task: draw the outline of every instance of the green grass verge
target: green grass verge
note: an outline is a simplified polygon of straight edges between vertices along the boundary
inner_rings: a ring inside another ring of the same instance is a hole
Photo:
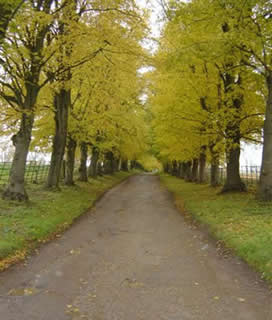
[[[28,203],[24,203],[8,202],[1,199],[0,202],[0,270],[21,259],[32,249],[38,246],[39,243],[47,241],[66,229],[72,224],[75,219],[91,208],[97,198],[106,191],[129,176],[133,174],[133,172],[128,173],[124,172],[119,172],[114,175],[101,177],[95,180],[91,180],[87,183],[83,183],[77,182],[77,186],[71,187],[62,186],[60,191],[56,192],[48,191],[41,185],[28,185],[27,189],[31,199]]]
[[[232,249],[235,253],[262,274],[263,278],[272,281],[272,204],[266,204],[255,201],[253,193],[240,193],[218,194],[219,189],[215,189],[206,185],[199,185],[191,183],[187,183],[180,179],[167,175],[161,175],[161,181],[175,196],[177,206],[191,216],[197,221],[207,226],[211,234],[219,240],[223,241],[226,247]]]

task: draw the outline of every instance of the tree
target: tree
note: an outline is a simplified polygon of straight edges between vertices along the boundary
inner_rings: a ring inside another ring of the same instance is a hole
[[[244,190],[244,185],[240,177],[239,171],[240,139],[258,141],[260,137],[263,108],[263,98],[258,93],[261,87],[258,74],[241,66],[241,59],[233,39],[233,33],[237,28],[233,27],[232,16],[226,11],[225,4],[215,0],[209,7],[203,0],[195,0],[188,3],[176,3],[171,12],[171,18],[167,23],[161,39],[161,43],[157,56],[158,62],[154,73],[151,103],[153,107],[155,117],[154,126],[158,144],[163,158],[185,162],[200,158],[201,167],[199,181],[203,181],[204,165],[207,151],[209,153],[207,159],[211,161],[214,172],[212,176],[215,180],[220,157],[219,151],[225,146],[227,162],[227,181],[222,191]],[[194,172],[196,172],[196,162]],[[216,181],[212,181],[213,186]]]
[[[139,32],[142,28],[136,6],[133,1],[128,0],[124,0],[119,3],[109,1],[93,4],[90,2],[85,2],[79,10],[73,4],[65,11],[60,25],[59,32],[60,37],[63,38],[63,45],[60,46],[60,58],[55,62],[68,66],[66,72],[62,74],[60,78],[56,78],[53,84],[55,113],[55,133],[53,141],[53,148],[50,168],[47,185],[49,187],[58,187],[60,174],[60,170],[66,143],[68,121],[72,101],[71,94],[71,82],[74,71],[74,67],[82,66],[95,58],[99,55],[103,55],[104,59],[104,64],[107,59],[111,61],[111,56],[125,54],[130,50],[133,55],[134,48],[131,44],[132,40],[139,46],[139,42],[142,36]],[[79,41],[75,45],[76,38]],[[54,86],[58,83],[56,90]]]
[[[12,21],[7,32],[5,41],[1,49],[1,64],[4,72],[1,76],[0,87],[0,97],[19,115],[20,119],[17,133],[13,135],[12,140],[15,147],[15,153],[12,164],[10,176],[10,182],[3,195],[4,198],[22,200],[29,198],[24,187],[24,176],[26,161],[30,143],[34,120],[35,108],[39,92],[43,86],[40,82],[41,74],[45,64],[52,56],[50,50],[45,49],[45,43],[52,21],[52,17],[51,6],[54,0],[44,0],[37,3],[30,3],[26,2],[22,7],[19,14]]]
[[[29,148],[39,147],[48,150],[53,141],[52,158],[47,186],[58,187],[62,162],[65,148],[68,144],[68,174],[66,178],[67,184],[73,184],[74,163],[76,144],[81,145],[85,143],[93,149],[95,155],[108,151],[113,152],[116,157],[120,157],[120,143],[129,132],[130,126],[134,126],[134,111],[129,111],[132,116],[128,124],[124,126],[119,123],[118,115],[122,116],[137,102],[140,84],[138,72],[143,59],[143,51],[140,44],[145,34],[145,18],[132,0],[110,1],[57,1],[51,0],[17,2],[15,0],[6,6],[2,21],[5,25],[2,29],[1,64],[4,71],[1,75],[0,89],[1,103],[1,122],[13,135],[15,151],[11,173],[10,183],[4,194],[6,198],[21,200],[29,199],[24,187],[24,174]],[[95,79],[94,83],[98,84],[93,96],[91,98],[87,89],[89,74]],[[85,88],[82,93],[79,89],[83,80]],[[77,70],[83,74],[81,78],[77,76]],[[69,119],[72,113],[75,125]],[[98,64],[93,63],[99,56]],[[129,88],[126,93],[122,86]],[[33,126],[35,129],[32,144]],[[82,95],[78,100],[77,93]],[[110,80],[106,79],[108,72]],[[117,135],[122,132],[122,138]],[[76,80],[72,81],[76,74]]]
[[[263,130],[263,150],[261,174],[257,195],[259,199],[267,201],[272,201],[272,89],[271,40],[272,23],[271,16],[271,1],[261,0],[263,1],[252,1],[244,3],[240,1],[229,1],[230,12],[233,20],[239,22],[236,25],[234,46],[239,50],[242,67],[251,69],[257,74],[263,78],[263,90],[259,92],[264,94],[266,101],[265,114],[265,118]]]
[[[0,0],[0,44],[1,44],[5,37],[8,26],[10,21],[12,20],[16,13],[18,11],[25,1],[23,0],[11,0],[7,2],[6,0]]]

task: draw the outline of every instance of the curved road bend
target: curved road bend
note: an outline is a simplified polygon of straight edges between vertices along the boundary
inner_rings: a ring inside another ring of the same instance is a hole
[[[187,224],[174,206],[171,196],[160,184],[158,177],[145,175],[138,175],[130,178],[125,182],[108,192],[97,204],[95,208],[81,219],[59,239],[42,247],[39,254],[30,258],[25,265],[18,265],[0,275],[0,320],[77,320],[81,319],[98,320],[272,320],[272,296],[267,286],[243,263],[236,258],[225,259],[219,255],[213,243],[200,231]]]

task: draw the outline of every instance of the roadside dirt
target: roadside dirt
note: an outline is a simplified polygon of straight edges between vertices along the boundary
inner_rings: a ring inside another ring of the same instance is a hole
[[[132,177],[110,191],[97,203],[95,208],[88,213],[60,238],[41,248],[38,254],[28,259],[25,264],[20,264],[0,274],[0,320],[76,320],[80,319],[101,320],[272,320],[272,295],[267,285],[245,264],[235,257],[224,258],[217,250],[215,244],[202,231],[187,223],[174,206],[172,196],[160,185],[158,177],[147,175],[140,175]]]

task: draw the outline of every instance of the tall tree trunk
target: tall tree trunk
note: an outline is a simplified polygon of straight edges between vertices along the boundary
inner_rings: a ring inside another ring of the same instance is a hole
[[[272,73],[271,71],[267,77],[266,81],[268,92],[265,115],[264,130],[264,140],[262,158],[261,172],[259,186],[258,184],[257,197],[258,199],[264,201],[272,201]]]
[[[65,184],[69,186],[73,186],[75,184],[74,181],[74,175],[75,157],[76,148],[77,144],[76,141],[70,137],[68,138],[67,151],[67,163],[66,167],[67,167],[65,180]]]
[[[197,182],[198,180],[198,171],[199,163],[198,159],[193,159],[192,169],[192,173],[191,178],[192,182]]]
[[[226,127],[226,133],[227,139],[226,146],[227,168],[227,174],[225,183],[223,187],[222,192],[226,192],[237,191],[242,192],[246,191],[246,186],[241,179],[240,174],[240,122],[236,119]],[[236,110],[238,114],[237,117],[239,121],[240,112],[241,99],[236,98],[233,103]]]
[[[118,160],[118,171],[121,171],[121,167],[122,161],[121,156]],[[137,164],[136,160],[135,163],[135,169],[137,165]]]
[[[223,187],[222,192],[237,191],[242,191],[240,192],[246,191],[246,187],[242,180],[241,181],[240,172],[240,139],[241,138],[237,137],[235,145],[232,145],[227,153],[227,174],[226,181]]]
[[[163,164],[164,173],[168,173],[169,171],[169,166],[168,162],[164,163]]]
[[[212,187],[216,187],[220,185],[219,176],[219,165],[217,164],[212,163],[211,166],[211,171],[210,184]]]
[[[183,165],[182,161],[179,161],[178,164],[178,177],[182,178],[183,172]]]
[[[212,187],[216,187],[220,184],[219,179],[219,155],[217,151],[215,149],[214,151],[215,144],[211,144],[209,147],[210,152],[211,156],[211,171],[210,184]]]
[[[79,180],[85,182],[89,181],[88,180],[87,164],[88,154],[88,146],[86,142],[81,142],[80,145],[80,152],[81,156],[80,159],[79,176]]]
[[[54,135],[50,167],[47,182],[47,188],[58,188],[60,179],[61,166],[65,151],[67,137],[67,133],[69,112],[71,105],[71,89],[67,88],[72,78],[71,68],[67,67],[65,60],[71,57],[73,50],[73,44],[70,43],[67,47],[67,43],[63,42],[60,46],[61,55],[59,61],[60,66],[68,69],[60,75],[58,81],[61,86],[60,90],[55,92],[54,96],[55,126],[55,135]],[[59,19],[58,35],[60,38],[64,35],[70,33],[70,27],[67,23],[68,20],[77,22],[80,16],[76,13],[77,1],[72,1],[71,4],[72,7],[66,6],[63,8],[69,10],[64,12],[65,19]]]
[[[174,160],[172,162],[172,175],[174,176],[178,176],[178,169],[177,162],[178,161]]]
[[[103,172],[104,174],[103,169],[102,162],[100,161],[98,161],[97,166],[97,175],[99,176],[103,176]]]
[[[191,182],[192,180],[192,163],[191,161],[187,161],[185,165],[185,176],[184,178],[186,182]]]
[[[198,182],[200,183],[204,183],[205,181],[205,177],[206,161],[206,147],[202,147],[201,149],[202,149],[200,154],[199,163],[199,173]]]
[[[187,167],[187,163],[183,161],[182,164],[181,172],[180,177],[183,179],[185,179],[186,171]]]
[[[114,172],[114,156],[112,152],[110,151],[108,151],[107,153],[106,151],[104,165],[106,175],[107,174],[113,174]]]
[[[98,165],[99,153],[99,149],[97,147],[93,147],[92,150],[91,163],[90,163],[88,175],[93,178],[96,179],[98,174]]]
[[[71,90],[60,89],[60,91],[55,93],[54,99],[55,117],[54,115],[55,125],[55,135],[54,135],[50,166],[48,175],[47,186],[49,188],[58,188],[60,179],[61,167],[62,162],[64,155],[66,143],[67,134],[68,118],[68,112],[71,102]]]
[[[3,198],[5,199],[23,201],[28,200],[28,196],[25,189],[25,181],[24,179],[26,164],[27,157],[31,140],[31,137],[34,119],[34,115],[28,115],[24,113],[21,118],[20,128],[17,134],[12,137],[12,141],[15,148],[15,153],[13,159],[11,168],[10,173],[9,183],[3,194]]]
[[[61,169],[61,179],[65,180],[66,176],[66,160],[64,159],[62,160]]]
[[[131,170],[135,169],[136,167],[136,160],[131,160]]]
[[[168,164],[168,173],[172,175],[173,169],[172,161],[171,160]]]
[[[128,169],[128,161],[129,160],[123,159],[121,161],[121,169],[122,171],[126,171],[127,173]]]
[[[240,174],[240,142],[241,136],[240,132],[241,116],[241,109],[243,102],[243,95],[241,94],[234,95],[233,90],[233,86],[241,87],[242,80],[240,75],[238,75],[238,81],[235,80],[235,76],[229,73],[226,73],[225,78],[225,90],[226,94],[232,94],[232,101],[226,101],[231,102],[230,111],[231,118],[228,121],[225,132],[227,138],[226,145],[227,167],[227,174],[226,181],[221,192],[238,191],[242,192],[246,190],[246,186],[241,179]],[[228,67],[234,67],[231,63]]]
[[[135,161],[135,169],[144,170],[143,166],[137,161]]]
[[[120,158],[115,158],[114,161],[114,172],[118,172],[119,170],[119,166]]]
[[[39,89],[37,84],[39,79],[39,73],[33,70],[33,75],[29,78],[26,84],[26,94],[24,104],[20,106],[23,111],[21,117],[20,127],[18,133],[13,136],[12,139],[13,144],[15,147],[15,152],[12,163],[10,174],[9,183],[3,194],[4,199],[16,200],[21,201],[28,200],[28,196],[25,190],[25,182],[24,178],[26,165],[26,162],[32,135],[32,131],[34,122],[34,114],[33,110],[37,100]],[[36,71],[36,66],[32,68]]]

